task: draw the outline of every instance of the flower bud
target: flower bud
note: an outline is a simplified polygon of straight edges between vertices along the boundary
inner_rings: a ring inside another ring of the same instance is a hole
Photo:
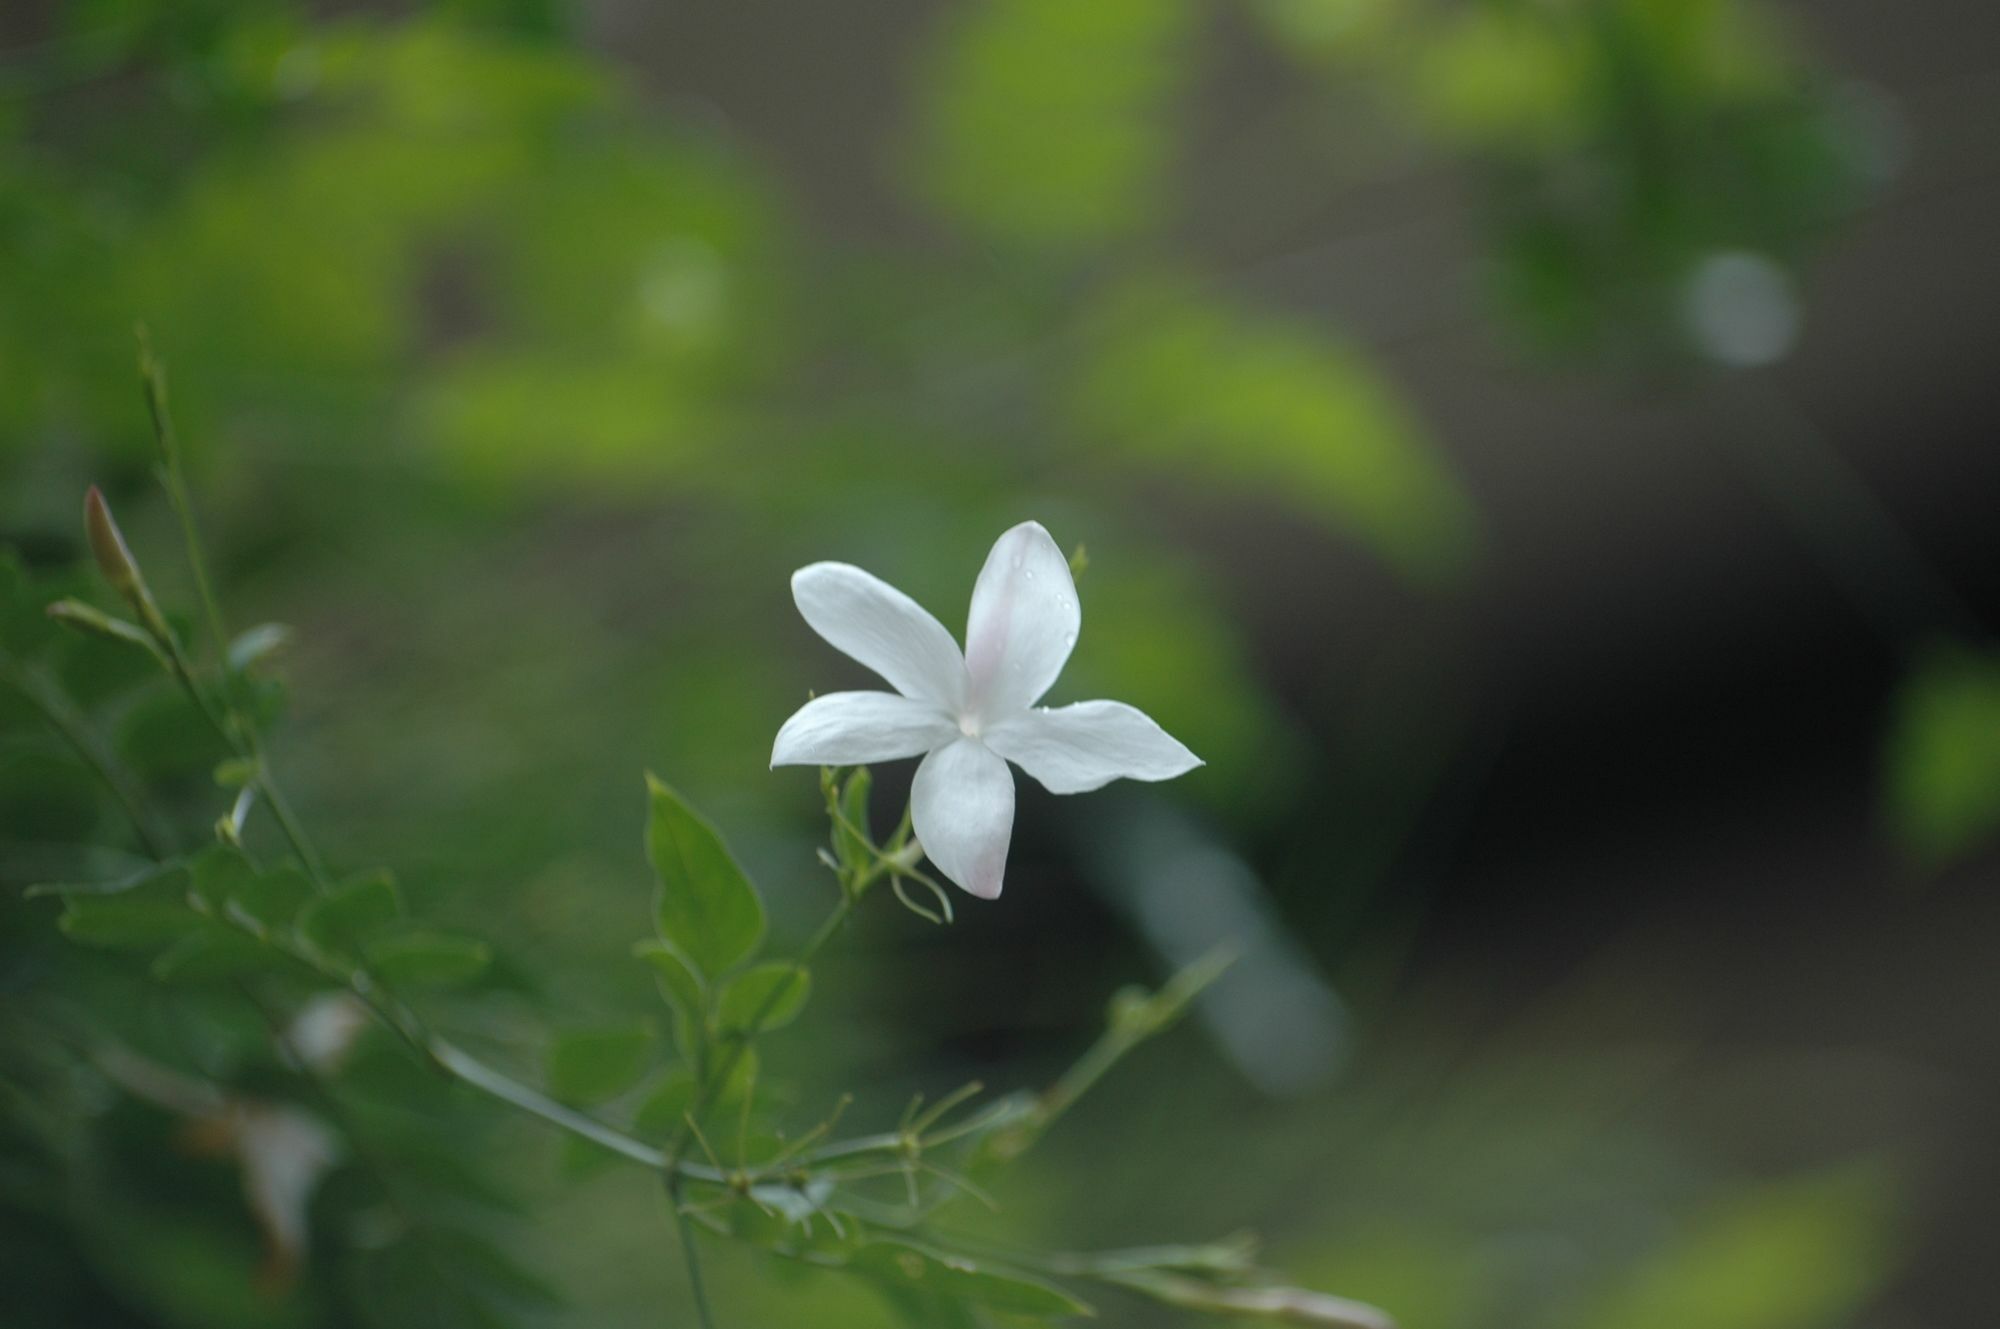
[[[99,488],[93,484],[87,492],[85,503],[85,527],[90,546],[100,570],[110,585],[129,601],[136,602],[144,587],[139,570]]]
[[[164,646],[171,642],[171,631],[159,609],[99,488],[93,485],[87,492],[85,504],[85,523],[88,540],[99,569],[108,582],[136,611],[146,631]]]

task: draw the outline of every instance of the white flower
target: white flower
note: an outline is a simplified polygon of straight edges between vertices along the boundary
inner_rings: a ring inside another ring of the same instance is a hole
[[[1120,777],[1154,781],[1176,777],[1202,763],[1140,710],[1118,702],[1088,701],[1052,709],[1033,706],[1055,681],[1077,640],[1081,616],[1068,562],[1043,526],[1030,520],[1004,532],[989,554],[973,589],[964,654],[938,620],[897,589],[852,565],[823,561],[798,570],[791,581],[796,604],[809,625],[833,646],[878,673],[897,690],[842,692],[816,697],[785,722],[775,740],[771,765],[858,765],[926,754],[914,778],[911,802],[914,828],[925,852],[944,875],[974,895],[990,899],[1000,895],[1014,814],[1013,761],[1056,795],[1086,792]]]

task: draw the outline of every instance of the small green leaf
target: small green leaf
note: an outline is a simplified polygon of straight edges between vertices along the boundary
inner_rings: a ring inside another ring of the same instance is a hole
[[[203,851],[191,862],[191,893],[218,916],[228,909],[268,929],[287,927],[316,896],[311,880],[295,868],[281,867],[260,871],[234,848],[218,845]]]
[[[361,943],[395,923],[402,916],[402,903],[393,878],[386,874],[372,874],[337,885],[333,890],[309,903],[299,916],[297,930],[302,939],[324,953],[351,957]]]
[[[722,987],[717,1006],[717,1020],[722,1031],[740,1033],[755,1028],[761,1033],[780,1028],[796,1018],[806,1003],[810,989],[810,973],[790,962],[772,961],[756,965],[732,978]]]
[[[658,880],[656,920],[661,939],[675,947],[701,973],[712,978],[748,957],[756,948],[764,929],[763,906],[755,890],[713,827],[691,809],[675,791],[648,775],[651,809],[646,836],[647,850]]]
[[[546,1063],[547,1090],[559,1100],[579,1106],[590,1106],[613,1098],[639,1081],[657,1036],[650,1021],[565,1031],[552,1040]]]
[[[490,963],[491,954],[487,944],[474,938],[429,931],[413,931],[380,939],[365,948],[369,967],[387,984],[444,987],[461,985],[479,976]]]
[[[684,1067],[673,1067],[664,1073],[649,1090],[634,1115],[634,1128],[642,1135],[655,1138],[671,1136],[680,1130],[685,1114],[692,1108],[696,1087],[692,1073]]]
[[[716,1105],[733,1106],[741,1103],[753,1093],[761,1072],[761,1062],[755,1047],[744,1047],[733,1059],[728,1076],[715,1095]],[[730,1056],[726,1049],[718,1054],[718,1058]]]
[[[890,1238],[876,1238],[855,1254],[851,1266],[890,1287],[934,1292],[958,1300],[1016,1314],[1038,1316],[1091,1315],[1091,1308],[1065,1291],[1035,1277],[931,1246]]]
[[[706,1011],[705,984],[685,959],[671,945],[647,938],[634,945],[634,955],[653,968],[663,997],[677,1010],[698,1018]]]
[[[634,954],[654,969],[657,986],[673,1013],[676,1045],[687,1058],[694,1061],[700,1053],[707,1016],[707,993],[702,979],[679,953],[666,943],[646,938],[634,945]]]

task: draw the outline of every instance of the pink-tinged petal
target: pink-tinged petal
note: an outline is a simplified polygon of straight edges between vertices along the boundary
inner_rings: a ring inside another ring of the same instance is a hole
[[[988,728],[982,737],[995,753],[1014,762],[1054,794],[1089,792],[1121,777],[1152,782],[1173,778],[1203,764],[1194,754],[1138,709],[1115,701],[1089,701],[1052,709],[1037,709],[1017,713]]]
[[[975,896],[992,900],[1000,895],[1010,840],[1015,801],[1013,777],[1005,761],[977,740],[962,738],[927,755],[919,767],[912,787],[911,804],[915,833],[927,856],[943,875]]]
[[[775,738],[771,765],[850,766],[915,756],[950,742],[960,734],[957,726],[940,706],[887,692],[855,691],[828,694],[811,700],[786,721]]]
[[[1055,681],[1076,643],[1080,626],[1080,609],[1068,562],[1048,532],[1038,523],[1029,520],[1009,530],[996,542],[975,583],[968,624],[966,654],[973,708],[985,718],[996,719],[1034,704]]]
[[[863,570],[843,563],[821,562],[801,569],[791,578],[795,603],[808,624],[833,646],[880,675],[904,696],[955,710],[963,704],[967,686],[963,658],[947,629],[911,598]]]

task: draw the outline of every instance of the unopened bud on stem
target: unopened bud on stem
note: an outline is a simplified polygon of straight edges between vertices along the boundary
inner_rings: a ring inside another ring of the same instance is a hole
[[[99,488],[93,484],[87,492],[85,503],[85,523],[87,538],[100,571],[114,590],[132,606],[146,628],[164,643],[168,637],[168,629],[136,562]]]

